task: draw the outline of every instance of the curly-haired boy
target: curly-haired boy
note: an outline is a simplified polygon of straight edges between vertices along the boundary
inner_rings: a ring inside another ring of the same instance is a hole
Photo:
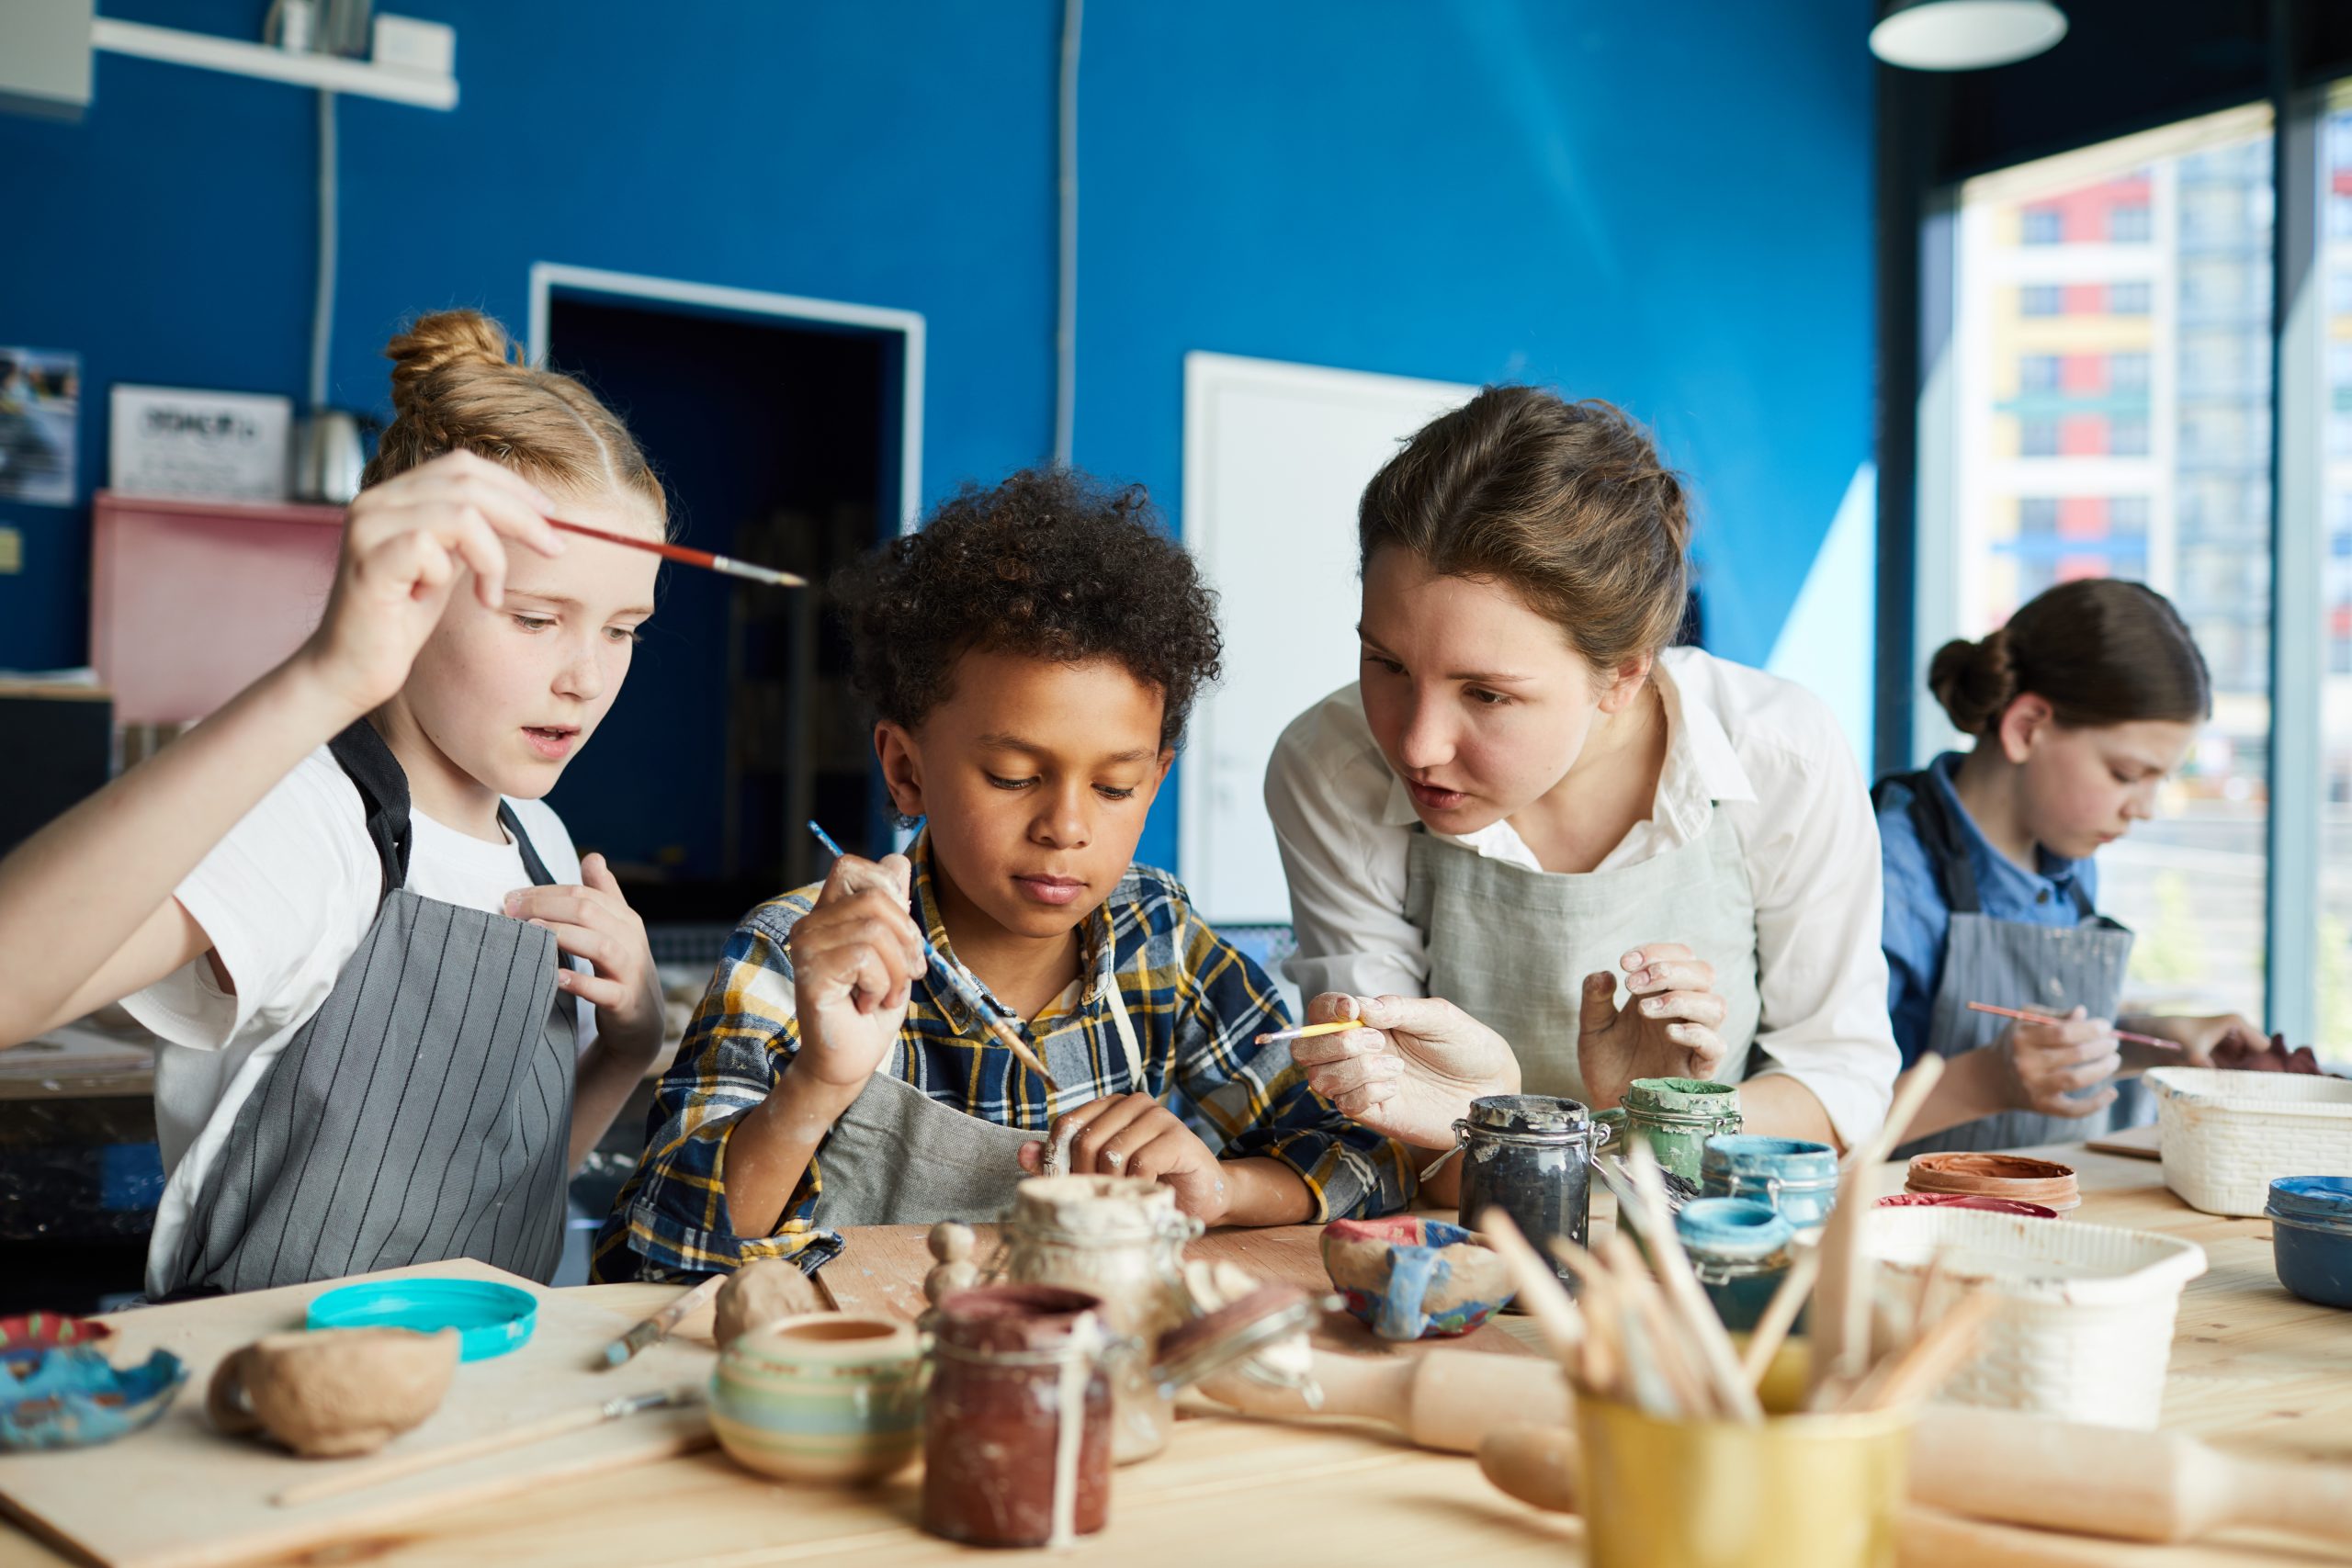
[[[1113,490],[1067,469],[1034,469],[944,502],[921,532],[891,542],[835,582],[848,616],[857,687],[877,710],[874,741],[896,810],[925,824],[905,856],[839,859],[825,882],[762,904],[739,927],[654,1104],[647,1150],[595,1248],[598,1277],[706,1272],[782,1256],[812,1269],[840,1250],[839,1226],[997,1217],[1054,1143],[1071,1174],[1135,1175],[1166,1183],[1181,1209],[1213,1225],[1299,1223],[1401,1208],[1412,1187],[1403,1152],[1317,1099],[1282,1045],[1254,1043],[1289,1021],[1267,976],[1201,921],[1173,877],[1130,861],[1198,690],[1216,676],[1220,647],[1212,598],[1189,556],[1158,529],[1141,489]],[[925,957],[922,938],[969,969],[1052,1077],[1050,1084],[999,1043]]]

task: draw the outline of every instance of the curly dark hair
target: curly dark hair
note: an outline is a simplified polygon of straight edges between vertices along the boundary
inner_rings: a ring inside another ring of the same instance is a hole
[[[970,483],[935,508],[919,532],[892,540],[836,574],[831,586],[848,627],[854,686],[884,719],[912,728],[952,693],[955,666],[970,650],[1005,652],[1060,662],[1112,659],[1163,697],[1161,748],[1176,747],[1198,691],[1218,678],[1222,648],[1214,592],[1202,579],[1191,554],[1157,526],[1158,513],[1141,485],[1112,486],[1072,468],[1045,466],[1016,472],[991,489]]]

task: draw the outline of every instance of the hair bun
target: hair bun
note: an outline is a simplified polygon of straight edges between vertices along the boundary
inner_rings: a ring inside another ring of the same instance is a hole
[[[1969,736],[1983,733],[2018,694],[2018,678],[2006,626],[1975,641],[1954,639],[1942,646],[1932,659],[1928,674],[1928,687],[1957,729]]]
[[[424,315],[389,343],[384,353],[394,362],[390,377],[395,416],[412,416],[431,395],[429,381],[440,372],[454,368],[501,369],[519,363],[515,350],[501,325],[478,310],[460,309]]]

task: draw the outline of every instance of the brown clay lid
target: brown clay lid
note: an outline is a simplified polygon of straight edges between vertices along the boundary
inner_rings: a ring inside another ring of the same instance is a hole
[[[1915,1156],[1908,1165],[1905,1186],[1908,1191],[1971,1194],[2012,1199],[2063,1210],[2080,1204],[2077,1177],[2073,1168],[2054,1162],[2006,1154],[1965,1152],[1939,1152]]]

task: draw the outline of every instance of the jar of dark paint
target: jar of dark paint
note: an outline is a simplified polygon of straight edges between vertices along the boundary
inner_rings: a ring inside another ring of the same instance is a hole
[[[2352,1177],[2285,1177],[2270,1182],[2266,1216],[2272,1224],[2275,1268],[2281,1284],[2294,1294],[2320,1304],[2352,1309]]]
[[[1705,1196],[1752,1199],[1778,1211],[1796,1230],[1812,1230],[1825,1224],[1835,1204],[1839,1174],[1837,1153],[1827,1145],[1810,1141],[1748,1134],[1730,1134],[1709,1138],[1701,1156],[1701,1183]]]
[[[1108,1517],[1113,1400],[1103,1364],[1113,1345],[1100,1297],[1055,1286],[984,1285],[946,1295],[930,1316],[932,1374],[924,1416],[922,1527],[948,1540],[980,1546],[1030,1548],[1059,1544],[1102,1530]]]
[[[1583,1247],[1588,1239],[1590,1160],[1610,1135],[1581,1101],[1562,1098],[1518,1094],[1473,1100],[1468,1116],[1453,1122],[1457,1143],[1463,1151],[1459,1218],[1464,1228],[1476,1230],[1479,1216],[1490,1207],[1501,1209],[1574,1291],[1576,1281],[1547,1252],[1545,1239],[1558,1235]]]
[[[1710,1197],[1690,1201],[1676,1215],[1676,1230],[1693,1269],[1725,1328],[1736,1333],[1752,1329],[1790,1269],[1794,1229],[1786,1217],[1765,1203],[1746,1199]]]

